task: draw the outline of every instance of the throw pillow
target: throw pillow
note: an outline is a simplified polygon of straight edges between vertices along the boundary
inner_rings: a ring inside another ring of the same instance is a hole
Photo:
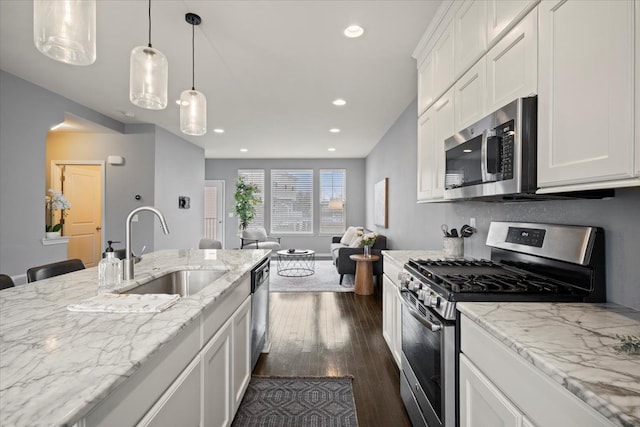
[[[354,237],[349,244],[349,247],[360,247],[362,240],[362,234],[356,233],[354,236]]]
[[[349,226],[342,237],[340,241],[340,243],[346,245],[350,245],[351,241],[356,237],[358,230],[362,230],[362,227]]]

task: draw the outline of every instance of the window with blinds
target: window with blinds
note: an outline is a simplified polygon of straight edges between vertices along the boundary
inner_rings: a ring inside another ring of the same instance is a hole
[[[250,183],[256,185],[259,191],[255,195],[260,201],[256,206],[256,210],[254,219],[248,225],[247,229],[264,228],[264,180],[265,174],[263,169],[238,169],[238,178],[242,177],[246,183]]]
[[[313,234],[313,170],[275,170],[271,171],[271,234],[275,235],[282,234]]]
[[[346,191],[346,169],[320,169],[319,173],[320,189],[319,199],[320,211],[320,234],[342,235],[346,228],[346,215],[345,211]]]

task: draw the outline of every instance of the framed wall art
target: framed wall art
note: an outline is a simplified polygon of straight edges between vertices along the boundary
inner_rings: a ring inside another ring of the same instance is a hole
[[[386,177],[375,184],[374,193],[374,224],[382,227],[387,228],[388,226],[388,178]]]

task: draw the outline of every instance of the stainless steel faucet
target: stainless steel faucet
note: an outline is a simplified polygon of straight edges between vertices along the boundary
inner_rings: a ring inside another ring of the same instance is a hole
[[[126,256],[124,260],[123,276],[123,280],[130,280],[134,278],[134,268],[135,260],[131,254],[131,226],[133,217],[140,212],[147,211],[154,213],[159,218],[161,225],[161,227],[165,235],[170,233],[163,214],[158,209],[148,206],[142,206],[131,211],[128,215],[126,221],[126,225],[125,246]]]

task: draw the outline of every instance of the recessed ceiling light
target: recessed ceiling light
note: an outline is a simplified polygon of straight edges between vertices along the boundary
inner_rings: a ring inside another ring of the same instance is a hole
[[[472,149],[464,149],[463,152],[468,153],[472,152]]]
[[[213,132],[216,133],[221,134],[225,132],[224,129],[220,128],[217,128],[213,129]]]
[[[342,106],[346,105],[346,100],[339,98],[332,101],[333,105],[338,106]]]
[[[337,149],[332,147],[327,149],[329,150],[327,151],[333,152],[337,151],[335,150]]]
[[[241,147],[240,152],[248,152],[248,149],[246,148],[242,148]]]
[[[344,35],[348,38],[356,38],[362,36],[364,32],[364,30],[361,26],[357,25],[349,25],[344,31]]]
[[[336,128],[333,128],[329,129],[329,132],[334,133],[339,133],[340,131],[340,129]]]

